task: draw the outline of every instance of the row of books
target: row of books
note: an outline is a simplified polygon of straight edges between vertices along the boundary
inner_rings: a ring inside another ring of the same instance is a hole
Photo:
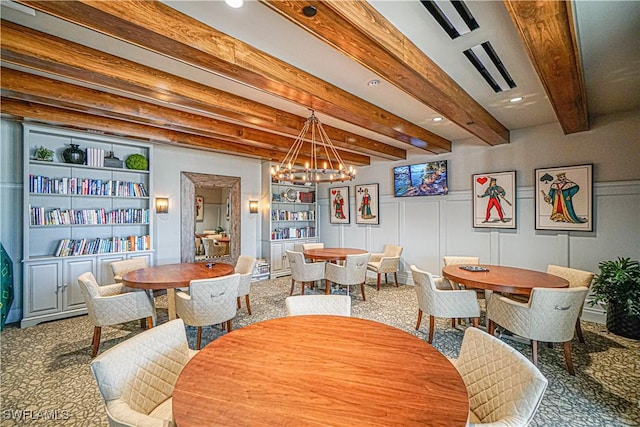
[[[315,211],[303,211],[295,212],[284,210],[272,210],[272,220],[281,221],[313,221],[315,218]]]
[[[112,253],[151,250],[150,235],[143,236],[130,236],[122,238],[118,237],[114,237],[105,239],[98,238],[94,240],[80,239],[61,239],[53,256],[61,257],[98,254],[107,253]]]
[[[115,210],[108,212],[103,208],[99,209],[72,209],[62,210],[58,208],[46,212],[44,207],[30,207],[30,225],[90,225],[113,224],[144,224],[149,222],[149,209],[142,209],[128,208]]]
[[[277,228],[272,231],[271,236],[271,240],[277,240],[290,239],[315,237],[315,227],[309,227],[303,227],[297,228],[293,227],[285,228]]]
[[[78,178],[52,178],[43,176],[29,175],[29,188],[31,193],[46,194],[92,195],[107,196],[130,197],[148,197],[148,193],[144,184],[126,181],[114,180],[110,180],[104,181],[100,179]]]

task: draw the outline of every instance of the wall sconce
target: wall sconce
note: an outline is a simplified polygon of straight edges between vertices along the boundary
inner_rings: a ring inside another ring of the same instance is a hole
[[[166,198],[156,197],[155,201],[156,213],[161,214],[168,213],[168,203],[169,205],[168,198]]]
[[[253,214],[254,213],[258,213],[259,202],[257,201],[251,200],[253,201],[249,201],[249,212]]]

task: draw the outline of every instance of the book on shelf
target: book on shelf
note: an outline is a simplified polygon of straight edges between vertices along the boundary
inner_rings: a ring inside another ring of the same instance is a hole
[[[150,250],[151,248],[150,239],[149,235],[140,236],[116,237],[104,239],[99,238],[91,240],[84,239],[64,239],[60,240],[54,252],[53,256],[58,257],[89,255],[107,253],[111,253],[128,252]]]

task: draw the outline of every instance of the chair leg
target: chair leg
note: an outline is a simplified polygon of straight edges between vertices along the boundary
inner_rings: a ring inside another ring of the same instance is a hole
[[[197,329],[196,348],[198,350],[202,349],[201,348],[202,326],[198,326]]]
[[[577,335],[580,342],[584,344],[585,344],[585,339],[584,341],[583,333],[581,327],[580,318],[578,318],[576,322],[575,331],[576,329],[576,335]]]
[[[533,363],[537,368],[538,364],[538,353],[537,351],[538,343],[536,340],[532,340],[532,359]]]
[[[381,290],[380,289],[380,284],[381,276],[379,272],[377,275],[377,291]]]
[[[304,295],[305,293],[305,283],[303,280],[301,283],[301,295]]]
[[[251,315],[250,300],[249,295],[248,293],[245,297],[245,303],[247,310],[248,314]]]
[[[92,351],[91,356],[92,358],[96,356],[97,355],[100,343],[101,331],[101,327],[95,326],[94,331],[92,343]]]
[[[365,293],[364,282],[360,284],[361,288],[361,291],[363,299],[363,301],[366,301]]]
[[[568,370],[570,374],[570,375],[575,376],[575,373],[572,360],[572,351],[571,342],[567,341],[563,343],[564,347],[564,353]]]
[[[472,321],[473,327],[478,328],[479,326],[479,318],[475,317],[471,319],[473,320]]]
[[[383,273],[385,274],[385,284],[388,284],[388,277],[387,273]]]
[[[456,318],[452,318],[451,320],[452,328],[455,328],[456,326]]]
[[[418,316],[416,325],[415,329],[418,330],[419,330],[420,324],[421,324],[422,316],[423,313],[421,309],[419,309],[418,312]]]
[[[394,276],[396,287],[399,287],[397,276],[397,272],[394,272]]]
[[[239,296],[237,298],[237,309],[240,309],[241,307],[241,300]]]
[[[429,315],[429,332],[428,343],[432,344],[433,339],[435,322],[435,316]]]
[[[227,332],[231,332],[232,330],[232,319],[230,319],[226,322],[227,326]]]
[[[325,291],[326,295],[329,295],[331,290],[330,283],[330,281],[326,279],[325,280]]]
[[[494,336],[495,330],[495,322],[491,320],[488,320],[487,331],[491,336]]]
[[[293,293],[294,287],[295,285],[295,281],[292,277],[291,282],[292,282],[291,286],[290,295],[294,294]]]
[[[151,329],[153,326],[153,317],[150,316],[146,318],[146,323],[147,329]]]

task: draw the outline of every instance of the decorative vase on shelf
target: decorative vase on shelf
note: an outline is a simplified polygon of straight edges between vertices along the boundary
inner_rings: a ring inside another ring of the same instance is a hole
[[[77,144],[70,144],[70,147],[65,149],[62,154],[63,158],[66,163],[81,164],[85,164],[85,153],[83,150],[79,149]]]

